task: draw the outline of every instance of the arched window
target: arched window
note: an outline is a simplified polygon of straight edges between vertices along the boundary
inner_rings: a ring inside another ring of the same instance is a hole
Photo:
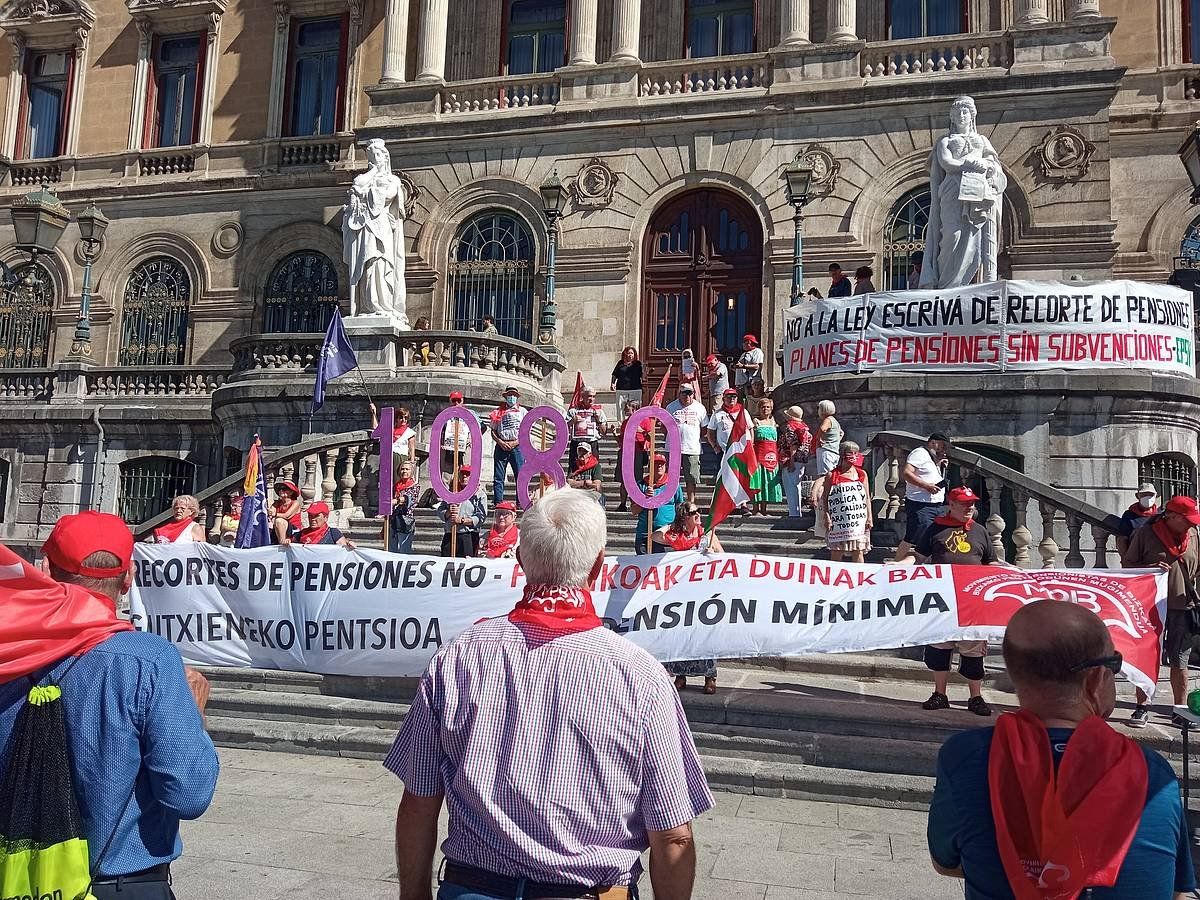
[[[506,22],[506,64],[504,74],[517,75],[551,71],[564,65],[566,61],[565,29],[566,15],[566,0],[508,0]]]
[[[175,496],[193,493],[195,480],[195,465],[187,461],[169,457],[149,456],[127,461],[119,465],[120,477],[118,508],[120,517],[130,525],[142,522],[166,510]]]
[[[891,0],[887,5],[889,39],[894,40],[963,33],[967,31],[966,4],[961,0]]]
[[[1191,460],[1181,454],[1169,453],[1161,453],[1142,458],[1138,464],[1138,483],[1150,482],[1154,485],[1160,497],[1164,501],[1178,495],[1194,497],[1196,493],[1195,488],[1195,467]]]
[[[300,333],[324,332],[338,305],[338,277],[332,262],[324,254],[314,251],[305,251],[290,254],[276,266],[267,284],[264,303],[264,332]]]
[[[687,0],[687,58],[701,58],[755,52],[755,0]]]
[[[179,366],[185,364],[191,286],[188,274],[181,264],[170,257],[161,256],[150,259],[133,268],[124,292],[121,348],[118,363],[124,366]]]
[[[913,254],[918,251],[924,252],[930,205],[930,194],[928,188],[921,188],[908,192],[894,207],[888,218],[884,233],[882,282],[879,289],[886,291],[907,289]]]
[[[39,368],[48,365],[49,346],[54,298],[53,285],[46,270],[38,265],[26,265],[16,270],[17,277],[16,286],[0,294],[0,368]]]
[[[532,341],[535,261],[532,235],[525,223],[514,214],[502,211],[489,211],[476,216],[462,226],[452,247],[450,264],[451,327],[458,330],[479,329],[482,315],[489,314],[495,317],[497,330],[503,335],[527,342]]]

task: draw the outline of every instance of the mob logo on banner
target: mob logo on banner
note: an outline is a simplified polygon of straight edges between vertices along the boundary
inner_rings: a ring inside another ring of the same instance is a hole
[[[1159,601],[1156,580],[1134,577],[1135,573],[1105,573],[1064,570],[1028,571],[989,567],[984,575],[977,567],[951,567],[955,582],[959,623],[964,628],[1002,628],[1021,606],[1044,598],[1072,602],[1085,607],[1100,617],[1108,628],[1114,647],[1124,658],[1123,673],[1138,687],[1153,694],[1159,666],[1159,647],[1165,611],[1165,598]]]

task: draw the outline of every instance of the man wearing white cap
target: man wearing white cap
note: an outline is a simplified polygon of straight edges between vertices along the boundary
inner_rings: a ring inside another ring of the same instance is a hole
[[[1135,531],[1148,523],[1160,511],[1158,503],[1157,490],[1151,482],[1141,483],[1135,494],[1135,501],[1122,515],[1116,538],[1116,546],[1119,554],[1124,555],[1128,549],[1130,541]]]

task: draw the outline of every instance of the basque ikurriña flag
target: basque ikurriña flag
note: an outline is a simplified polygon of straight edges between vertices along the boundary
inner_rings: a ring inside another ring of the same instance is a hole
[[[344,328],[340,312],[335,311],[328,327],[317,361],[317,369],[312,406],[314,414],[323,405],[327,383],[332,380],[358,367],[356,355]]]
[[[271,541],[267,505],[268,501],[264,467],[262,457],[262,447],[260,438],[256,434],[254,443],[249,451],[243,488],[243,504],[237,533],[234,544],[235,548],[245,549],[268,545]]]
[[[753,438],[753,425],[748,412],[743,405],[737,414],[721,464],[720,471],[705,530],[710,532],[735,509],[751,500],[751,493],[757,493],[750,487],[751,479],[758,467]]]

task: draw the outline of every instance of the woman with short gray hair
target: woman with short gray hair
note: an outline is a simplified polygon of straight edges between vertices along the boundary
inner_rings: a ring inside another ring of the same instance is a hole
[[[194,495],[177,495],[172,501],[172,518],[164,524],[153,530],[152,534],[147,538],[147,542],[160,544],[177,543],[207,542],[207,536],[202,525],[197,522],[201,510],[198,500]]]

